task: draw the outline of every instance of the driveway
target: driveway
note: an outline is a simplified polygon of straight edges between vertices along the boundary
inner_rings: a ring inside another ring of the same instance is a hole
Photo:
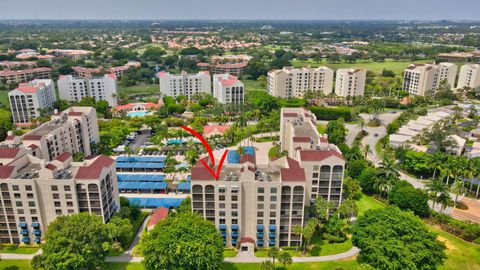
[[[132,153],[135,153],[137,149],[141,146],[147,141],[150,136],[151,132],[150,130],[144,130],[144,131],[136,136],[134,141],[133,142],[129,144],[130,150],[131,148]]]

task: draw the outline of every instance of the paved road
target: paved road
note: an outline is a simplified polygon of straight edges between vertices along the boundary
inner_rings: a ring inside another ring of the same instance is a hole
[[[131,148],[132,153],[135,153],[137,149],[141,146],[147,141],[150,136],[151,131],[149,130],[144,130],[143,133],[136,136],[134,141],[133,142],[129,144],[130,150]]]
[[[0,258],[3,260],[32,260],[34,256],[42,254],[43,251],[40,248],[36,253],[32,254],[24,254],[6,253],[0,253]]]

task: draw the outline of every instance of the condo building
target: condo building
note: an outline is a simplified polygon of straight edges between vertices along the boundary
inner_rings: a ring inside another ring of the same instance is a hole
[[[268,73],[268,91],[273,96],[284,98],[303,98],[304,94],[309,91],[316,92],[321,92],[327,95],[331,93],[333,81],[333,70],[327,67],[312,68],[308,67],[301,68],[285,67],[280,70],[273,70]]]
[[[30,244],[42,242],[49,224],[59,216],[85,212],[100,216],[104,222],[108,222],[120,206],[114,160],[103,155],[80,162],[73,162],[72,155],[66,152],[50,161],[39,158],[38,149],[18,148],[0,148],[1,163],[0,168],[0,243]]]
[[[439,85],[443,80],[447,82],[451,88],[454,88],[458,69],[457,65],[453,63],[443,62],[442,62],[438,64],[438,81]]]
[[[50,162],[65,152],[68,152],[73,154],[81,152],[88,156],[92,154],[91,144],[99,142],[98,120],[95,109],[91,107],[72,107],[60,113],[55,112],[50,121],[47,122],[19,137],[10,135],[4,141],[0,143],[0,147],[10,147],[10,148],[22,146],[36,151],[32,153],[33,156]]]
[[[80,66],[72,67],[72,68],[75,73],[76,77],[88,77],[95,76],[101,74],[113,74],[118,77],[121,77],[124,73],[124,72],[132,67],[140,67],[141,63],[137,61],[130,61],[125,64],[126,65],[121,66],[113,67],[106,69],[102,67],[92,68],[78,67]]]
[[[36,68],[20,70],[6,70],[0,71],[0,84],[4,83],[9,84],[27,82],[34,79],[51,79],[52,75],[51,73],[52,69],[45,67],[39,67],[41,68]]]
[[[440,85],[442,81],[446,80],[451,87],[453,88],[455,84],[456,75],[458,69],[456,65],[452,63],[442,62],[437,65],[435,64],[411,64],[404,72],[404,79],[403,90],[413,95],[417,95],[424,96],[430,92],[436,91]]]
[[[191,181],[192,210],[213,222],[220,231],[226,246],[240,246],[243,250],[246,244],[260,247],[301,246],[301,236],[294,233],[293,229],[296,225],[303,226],[308,218],[305,207],[313,204],[318,195],[334,203],[336,208],[341,203],[343,176],[345,162],[338,147],[328,143],[326,136],[319,134],[314,123],[315,117],[310,111],[303,108],[283,108],[281,112],[281,123],[280,140],[283,150],[289,150],[289,155],[275,160],[268,160],[268,154],[249,146],[245,147],[242,154],[233,150],[229,151],[225,162],[220,172],[219,177],[216,181],[200,161],[192,168]],[[203,160],[212,165],[207,157]]]
[[[469,63],[462,66],[460,70],[459,78],[457,86],[457,90],[462,88],[467,87],[474,89],[480,86],[480,65],[478,64],[473,64]]]
[[[335,94],[338,96],[347,97],[360,96],[364,95],[366,75],[366,69],[339,69],[336,71],[336,75]]]
[[[235,76],[228,74],[215,74],[213,77],[213,95],[220,103],[225,104],[239,104],[244,102],[244,84]]]
[[[56,96],[54,84],[51,79],[38,79],[25,83],[20,83],[18,87],[8,93],[9,102],[13,120],[16,125],[29,124],[31,119],[41,116],[40,110],[43,109],[49,110],[49,109],[53,110],[53,105],[56,100]]]
[[[159,75],[160,93],[164,96],[170,96],[175,98],[181,95],[186,96],[190,100],[194,94],[199,93],[206,93],[211,94],[211,77],[208,71],[201,71],[196,74],[189,74],[183,70],[180,74],[171,74],[167,72],[160,72]]]
[[[86,97],[91,97],[98,101],[108,101],[109,106],[113,107],[117,106],[117,77],[113,74],[108,74],[101,77],[92,77],[78,78],[71,75],[61,75],[57,83],[60,99],[77,102]]]

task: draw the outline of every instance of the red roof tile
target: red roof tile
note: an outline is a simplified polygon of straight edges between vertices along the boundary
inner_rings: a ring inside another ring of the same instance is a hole
[[[299,137],[293,137],[293,142],[299,142],[308,143],[312,140],[311,139],[310,137],[301,137],[297,136]]]
[[[168,215],[169,211],[169,209],[164,207],[160,207],[156,209],[152,214],[148,224],[148,227],[155,225],[160,221],[165,219]]]
[[[217,132],[221,134],[224,134],[230,127],[231,126],[227,126],[223,125],[225,126],[204,126],[203,129],[203,136],[208,135],[212,133]]]
[[[68,114],[70,116],[80,116],[84,114],[81,112],[69,111]]]
[[[253,156],[249,154],[245,154],[240,157],[240,163],[250,162],[254,164],[256,164],[256,160],[255,156]]]
[[[297,117],[297,113],[283,113],[283,117]]]
[[[238,243],[240,244],[245,243],[250,243],[255,244],[255,242],[253,238],[249,237],[242,237],[239,241]]]
[[[291,181],[300,182],[305,181],[305,172],[303,168],[292,168],[294,169],[281,168],[280,171],[282,181]]]
[[[33,150],[38,149],[36,148],[40,148],[38,146],[34,144],[31,144],[27,147],[30,148]]]
[[[108,167],[112,165],[115,161],[109,157],[108,157],[104,155],[101,155],[97,156],[93,163],[88,166],[80,167],[77,172],[76,177],[78,179],[97,179],[99,178],[101,174],[103,169]]]
[[[319,161],[323,160],[332,156],[335,156],[343,160],[343,158],[342,154],[334,150],[304,150],[300,151],[300,159],[303,161]]]
[[[214,180],[214,178],[206,168],[201,164],[199,166],[197,163],[197,166],[193,167],[191,171],[191,179],[192,181],[203,180]]]
[[[57,160],[61,162],[63,162],[70,158],[72,155],[72,154],[68,152],[65,152],[60,155],[56,157],[56,161]]]
[[[20,148],[0,148],[0,158],[15,158],[20,150]]]
[[[13,140],[17,137],[13,135],[9,136],[8,136],[4,139],[7,140]]]
[[[40,135],[25,135],[24,137],[23,135],[23,140],[34,140],[36,141],[41,140],[42,136]]]
[[[57,168],[56,166],[51,163],[48,164],[44,167],[46,168],[53,171],[53,170]]]
[[[0,166],[0,178],[3,179],[9,178],[12,174],[15,168],[15,166]]]
[[[299,162],[296,160],[289,157],[286,157],[289,168],[300,168]]]

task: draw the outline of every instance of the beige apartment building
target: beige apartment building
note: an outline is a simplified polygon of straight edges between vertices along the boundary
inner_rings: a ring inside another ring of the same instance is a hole
[[[304,94],[309,91],[316,92],[321,92],[326,95],[331,94],[333,82],[333,70],[327,67],[321,66],[322,67],[314,68],[307,67],[301,68],[285,67],[280,70],[273,70],[268,73],[268,91],[273,96],[284,98],[303,98]]]
[[[114,159],[103,155],[80,162],[73,162],[72,155],[67,151],[49,162],[39,158],[39,149],[23,148],[17,147],[15,148],[0,148],[0,203],[0,243],[38,243],[42,242],[49,223],[61,215],[65,215],[86,212],[101,216],[104,222],[109,221],[112,216],[120,207]]]
[[[335,95],[345,97],[351,96],[349,97],[358,96],[363,96],[365,91],[366,69],[354,69],[350,68],[348,69],[337,69],[336,74]]]
[[[467,87],[474,89],[480,86],[480,65],[478,64],[473,64],[469,63],[462,66],[460,70],[459,78],[457,86],[457,90],[462,88]]]
[[[55,113],[49,121],[19,137],[13,136],[7,136],[6,140],[0,143],[0,147],[17,147],[21,145],[25,148],[29,148],[36,151],[32,153],[35,157],[49,161],[53,160],[65,152],[73,153],[82,152],[87,156],[92,155],[91,144],[99,142],[98,120],[95,109],[91,107],[72,107],[62,112]]]
[[[175,98],[183,94],[189,101],[193,95],[197,93],[206,93],[211,94],[211,77],[208,71],[201,71],[196,74],[189,74],[183,70],[180,74],[175,75],[167,72],[159,72],[159,76],[160,92],[163,96],[170,96]]]
[[[81,101],[84,97],[91,97],[95,99],[95,101],[108,101],[109,106],[113,107],[117,106],[117,94],[118,82],[117,77],[113,74],[104,74],[106,75],[93,77],[89,76],[82,78],[73,77],[72,75],[60,75],[57,84],[60,99],[77,102]]]
[[[18,83],[22,83],[30,81],[34,79],[51,79],[52,75],[52,69],[45,67],[39,67],[41,68],[36,68],[20,70],[6,70],[0,71],[0,84],[4,83],[9,84]]]
[[[458,68],[456,64],[447,62],[442,62],[438,64],[438,81],[439,85],[442,81],[446,81],[450,86],[453,89],[455,85],[456,77],[458,70]]]
[[[449,85],[453,88],[455,84],[456,76],[458,68],[454,63],[443,62],[438,64],[411,64],[404,72],[404,79],[403,90],[410,94],[415,95],[425,96],[427,93],[436,91],[440,85],[440,82],[446,80]]]
[[[319,134],[314,124],[315,117],[310,111],[303,108],[283,108],[281,114],[281,123],[280,140],[283,150],[289,150],[289,155],[275,160],[269,160],[262,151],[257,151],[252,147],[245,147],[245,152],[241,155],[236,151],[229,151],[218,180],[214,179],[200,161],[192,168],[191,181],[192,210],[200,214],[206,219],[212,221],[219,229],[226,246],[234,246],[241,245],[242,251],[246,242],[259,247],[277,246],[301,246],[301,236],[293,233],[293,227],[297,225],[303,226],[308,217],[304,211],[305,206],[312,204],[317,196],[322,196],[327,200],[335,202],[336,207],[341,203],[343,175],[345,164],[342,154],[336,146],[328,143],[326,137]],[[203,159],[208,162],[208,158]]]
[[[244,102],[244,96],[245,92],[244,85],[237,77],[229,74],[214,74],[213,77],[213,96],[222,104],[240,104]]]

